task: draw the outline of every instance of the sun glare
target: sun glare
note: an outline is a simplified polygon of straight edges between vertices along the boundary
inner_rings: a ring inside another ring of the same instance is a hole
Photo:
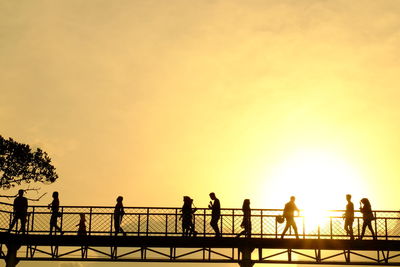
[[[274,198],[284,203],[288,201],[291,195],[296,196],[296,203],[305,219],[305,224],[308,229],[314,228],[327,222],[328,210],[335,209],[344,209],[345,195],[349,193],[353,194],[357,194],[362,190],[359,185],[360,176],[356,169],[336,155],[325,152],[308,150],[297,152],[279,164],[275,170],[272,178],[274,187],[278,193]]]

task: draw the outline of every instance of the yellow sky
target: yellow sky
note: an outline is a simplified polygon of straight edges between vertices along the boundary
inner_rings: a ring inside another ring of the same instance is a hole
[[[61,205],[114,205],[115,197],[123,194],[125,206],[180,206],[183,194],[192,196],[199,208],[207,205],[209,191],[215,191],[223,207],[240,207],[244,198],[251,198],[253,208],[281,208],[292,194],[298,195],[298,207],[310,205],[310,195],[330,208],[343,209],[345,192],[352,193],[356,204],[361,197],[369,197],[374,209],[398,209],[400,134],[399,78],[400,68],[400,2],[396,0],[334,1],[267,0],[141,1],[80,1],[27,0],[23,1],[0,1],[0,135],[41,147],[51,155],[60,177],[56,184],[42,187],[44,192],[60,191]],[[51,202],[49,194],[43,202]]]

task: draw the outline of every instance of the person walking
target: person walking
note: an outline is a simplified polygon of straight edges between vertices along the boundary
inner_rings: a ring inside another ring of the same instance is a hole
[[[116,201],[117,201],[117,203],[114,210],[114,221],[115,235],[118,235],[119,232],[122,232],[125,237],[126,235],[126,234],[122,228],[121,225],[122,219],[125,213],[122,201],[123,201],[123,197],[121,196],[119,196]]]
[[[26,220],[28,213],[27,211],[28,207],[28,202],[27,198],[22,195],[24,195],[24,191],[25,190],[21,189],[18,191],[18,195],[15,199],[13,205],[13,214],[14,216],[8,231],[10,232],[19,219],[20,220],[21,226],[19,232],[22,232],[22,234],[25,234],[26,230],[25,229],[26,224]]]
[[[359,240],[363,240],[362,239],[364,236],[366,228],[367,226],[370,231],[374,240],[376,240],[376,238],[372,225],[372,221],[376,219],[375,218],[372,211],[371,205],[368,199],[367,198],[363,198],[360,202],[360,210],[363,216],[363,219],[362,232],[360,237]]]
[[[50,221],[50,235],[52,235],[53,228],[55,228],[55,234],[57,230],[59,231],[61,235],[63,235],[63,231],[61,229],[57,224],[58,217],[61,217],[61,213],[59,211],[59,195],[57,191],[54,191],[52,197],[53,197],[53,201],[48,205],[48,208],[52,210]]]
[[[182,214],[180,218],[181,220],[182,218],[182,236],[192,236],[190,235],[196,236],[197,232],[195,231],[195,227],[193,221],[193,216],[197,209],[198,208],[192,208],[193,200],[188,196],[184,196],[183,199],[184,203],[181,210]]]
[[[210,224],[213,229],[215,232],[215,237],[219,237],[221,236],[218,225],[218,222],[220,218],[221,211],[220,210],[220,202],[218,198],[216,196],[214,192],[211,192],[209,195],[211,199],[211,200],[208,206],[212,211],[211,220]]]
[[[281,238],[284,238],[284,236],[289,228],[292,227],[295,233],[296,237],[296,239],[299,239],[298,233],[297,226],[294,219],[294,213],[296,210],[298,214],[298,216],[300,212],[295,203],[295,197],[293,196],[291,196],[289,202],[285,204],[284,210],[283,212],[283,216],[286,220],[286,225],[281,235]]]
[[[347,234],[348,235],[349,235],[351,240],[354,240],[353,231],[354,213],[354,205],[351,201],[351,195],[347,193],[346,198],[347,201],[346,210],[343,217],[344,217],[345,222],[344,223],[344,228]]]
[[[75,226],[78,226],[78,233],[77,231],[78,236],[85,236],[87,235],[86,224],[85,214],[83,213],[78,214],[80,215],[80,220],[78,224]]]
[[[243,215],[243,219],[241,225],[241,226],[243,229],[243,231],[239,233],[236,237],[240,237],[241,235],[245,235],[245,237],[250,238],[251,236],[251,227],[252,229],[251,220],[251,214],[250,201],[249,199],[245,199],[242,206]]]

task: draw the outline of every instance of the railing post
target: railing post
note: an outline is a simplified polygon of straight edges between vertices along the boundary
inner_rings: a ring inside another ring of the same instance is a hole
[[[387,222],[387,218],[385,218],[385,239],[388,240],[388,231]]]
[[[320,225],[318,223],[318,239],[320,239]]]
[[[31,232],[35,231],[34,230],[34,225],[35,211],[35,206],[33,206],[32,211],[32,217],[31,228]]]
[[[235,235],[235,230],[234,232],[235,226],[234,228],[235,224],[235,211],[233,208],[232,213],[232,235]]]
[[[175,232],[177,235],[178,231],[178,210],[176,207],[175,212]]]
[[[141,220],[141,215],[139,212],[138,217],[138,227],[137,232],[138,236],[140,236],[140,232]]]
[[[377,221],[378,219],[376,215],[376,212],[374,212],[375,224],[374,222],[375,230],[375,238],[378,239],[378,232]]]
[[[203,214],[203,236],[206,237],[206,209],[202,210],[204,211]]]
[[[332,230],[333,227],[332,218],[330,215],[330,236],[332,240],[333,238],[333,228]]]
[[[147,208],[146,223],[146,236],[148,236],[149,226],[149,216],[150,216],[149,212],[149,208]]]
[[[220,234],[221,238],[222,236],[223,230],[222,232],[223,224],[223,218],[224,218],[222,214],[220,216]]]
[[[89,214],[89,236],[91,235],[92,229],[92,207],[90,207]]]
[[[60,228],[62,232],[63,226],[63,221],[64,207],[61,207],[61,216],[62,214],[60,222]],[[56,232],[57,231],[53,232],[56,233]]]
[[[260,215],[260,228],[261,238],[263,238],[263,210],[261,210]]]
[[[113,214],[110,213],[110,230],[109,234],[112,235],[113,229],[113,222],[114,224],[113,218]]]
[[[165,229],[165,236],[169,235],[168,234],[168,214],[166,214],[166,218]]]

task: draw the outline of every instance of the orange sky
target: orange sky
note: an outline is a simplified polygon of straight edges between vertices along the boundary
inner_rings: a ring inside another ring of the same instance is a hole
[[[0,1],[0,135],[43,148],[51,156],[61,178],[55,185],[42,186],[43,192],[60,191],[61,205],[114,205],[115,197],[123,194],[125,206],[181,206],[182,195],[191,195],[198,207],[206,207],[209,191],[215,191],[223,207],[240,207],[244,198],[251,198],[253,208],[281,208],[291,194],[296,194],[299,208],[307,208],[316,200],[329,208],[344,209],[344,193],[352,193],[356,204],[361,197],[369,197],[374,209],[398,209],[400,134],[399,78],[400,68],[400,2],[396,0],[334,1],[269,0],[135,1],[79,0]],[[51,202],[49,193],[41,204]],[[20,266],[37,266],[33,263],[24,263]]]

